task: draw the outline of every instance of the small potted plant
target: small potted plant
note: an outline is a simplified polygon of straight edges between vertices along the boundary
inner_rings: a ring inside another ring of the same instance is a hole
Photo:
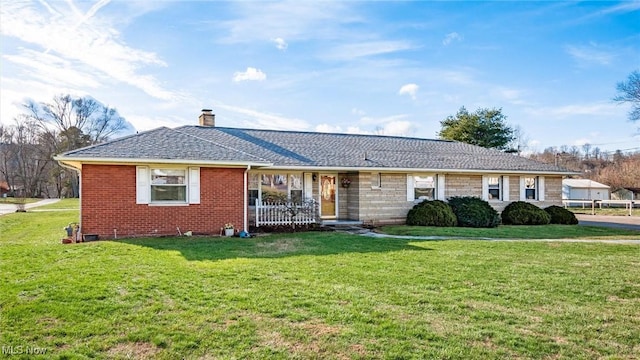
[[[234,225],[231,223],[226,223],[224,226],[224,230],[225,236],[233,236],[235,231],[234,230]]]
[[[347,177],[343,177],[345,178],[342,178],[341,183],[344,188],[348,188],[350,185],[352,181]]]

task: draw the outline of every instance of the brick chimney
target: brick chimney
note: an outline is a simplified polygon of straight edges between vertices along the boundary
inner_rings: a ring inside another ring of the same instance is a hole
[[[199,126],[215,127],[215,114],[213,114],[211,109],[202,109],[202,113],[199,117]]]

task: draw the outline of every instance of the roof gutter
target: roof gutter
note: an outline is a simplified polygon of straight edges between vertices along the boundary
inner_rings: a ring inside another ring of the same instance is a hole
[[[529,174],[552,175],[578,175],[582,173],[571,171],[551,171],[529,170],[515,170],[505,169],[501,170],[471,169],[457,169],[453,168],[449,169],[443,168],[410,168],[374,167],[316,167],[294,166],[269,166],[267,170],[288,170],[311,171],[328,171],[347,172],[351,171],[374,172],[421,172],[454,173],[481,174]]]
[[[506,169],[501,170],[491,169],[460,169],[452,168],[448,169],[438,168],[414,168],[392,167],[355,167],[333,166],[324,167],[320,166],[276,166],[272,163],[267,162],[245,161],[214,161],[175,159],[113,158],[74,158],[61,155],[53,158],[61,164],[65,164],[70,168],[80,169],[82,164],[108,164],[113,165],[126,164],[163,164],[205,166],[213,166],[263,168],[270,170],[324,171],[347,172],[353,171],[374,172],[426,172],[480,174],[525,174],[558,175],[566,176],[571,175],[579,175],[579,172],[569,171],[514,170]]]

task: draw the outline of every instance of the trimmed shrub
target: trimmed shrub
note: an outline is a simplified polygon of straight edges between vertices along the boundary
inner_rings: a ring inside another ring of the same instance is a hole
[[[487,228],[497,227],[500,223],[500,218],[497,212],[488,202],[477,197],[465,196],[467,197],[453,197],[449,199],[449,203],[457,219],[458,225],[462,227]]]
[[[530,203],[521,201],[517,201],[510,204],[504,209],[501,215],[502,217],[502,223],[506,225],[545,225],[550,223],[551,216],[544,210]]]
[[[407,225],[427,226],[450,227],[456,226],[456,217],[449,205],[442,201],[436,200],[431,201],[424,201],[416,205],[408,212],[406,221]]]
[[[574,225],[578,224],[578,220],[574,214],[574,213],[560,206],[553,205],[543,209],[551,216],[550,223],[553,224]]]

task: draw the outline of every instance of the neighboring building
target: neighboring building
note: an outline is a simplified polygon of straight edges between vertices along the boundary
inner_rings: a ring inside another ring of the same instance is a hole
[[[640,200],[640,188],[619,188],[612,192],[611,193],[611,199],[614,200]]]
[[[563,179],[562,184],[563,189],[562,194],[563,200],[610,200],[610,187],[592,180],[586,179]]]
[[[68,152],[55,158],[61,163],[79,170],[81,182],[81,224],[84,233],[98,234],[102,237],[176,234],[178,230],[217,234],[225,223],[234,223],[236,227],[246,229],[250,225],[261,225],[265,207],[263,199],[280,196],[294,200],[313,199],[318,205],[321,220],[350,220],[368,223],[403,223],[410,208],[424,199],[445,199],[455,196],[476,196],[486,199],[499,211],[514,200],[529,201],[541,207],[562,204],[562,177],[573,173],[556,166],[493,150],[458,142],[402,137],[228,128],[215,127],[215,119],[210,110],[203,110],[199,126],[185,126],[173,129],[163,127],[105,143]]]

